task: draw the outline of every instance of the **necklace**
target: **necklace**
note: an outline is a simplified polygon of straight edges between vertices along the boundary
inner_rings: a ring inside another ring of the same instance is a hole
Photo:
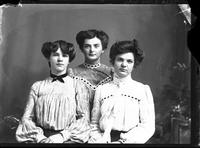
[[[92,69],[97,68],[101,66],[101,63],[94,64],[90,64],[84,63],[83,65],[87,68]]]

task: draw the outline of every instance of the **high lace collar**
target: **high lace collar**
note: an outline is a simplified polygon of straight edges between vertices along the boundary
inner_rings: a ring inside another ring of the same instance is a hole
[[[91,69],[97,68],[101,66],[101,63],[93,64],[84,63],[84,65],[83,63],[84,67]]]
[[[131,78],[123,79],[119,78],[119,76],[118,75],[114,73],[113,76],[113,83],[119,87],[119,86],[124,85],[128,85],[131,81],[132,83],[132,79]]]

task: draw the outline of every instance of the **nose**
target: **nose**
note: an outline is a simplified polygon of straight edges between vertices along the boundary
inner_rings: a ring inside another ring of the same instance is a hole
[[[121,67],[126,67],[127,65],[127,64],[124,60],[121,64]]]
[[[94,51],[94,47],[92,45],[90,48],[90,53],[92,53]]]
[[[62,61],[63,60],[63,56],[61,55],[58,56],[58,61]]]

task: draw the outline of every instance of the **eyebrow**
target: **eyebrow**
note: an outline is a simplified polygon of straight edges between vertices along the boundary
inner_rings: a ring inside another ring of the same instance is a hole
[[[129,59],[131,58],[125,59],[121,57],[117,57],[118,59],[123,60],[127,60],[128,61],[129,60],[134,61],[134,59]]]
[[[51,52],[54,54],[60,54],[57,52]]]
[[[83,44],[86,45],[100,45],[100,43],[91,44],[85,43]]]

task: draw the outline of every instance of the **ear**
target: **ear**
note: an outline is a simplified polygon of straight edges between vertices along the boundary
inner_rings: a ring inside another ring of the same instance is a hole
[[[101,53],[102,53],[103,55],[104,51],[103,49]]]

